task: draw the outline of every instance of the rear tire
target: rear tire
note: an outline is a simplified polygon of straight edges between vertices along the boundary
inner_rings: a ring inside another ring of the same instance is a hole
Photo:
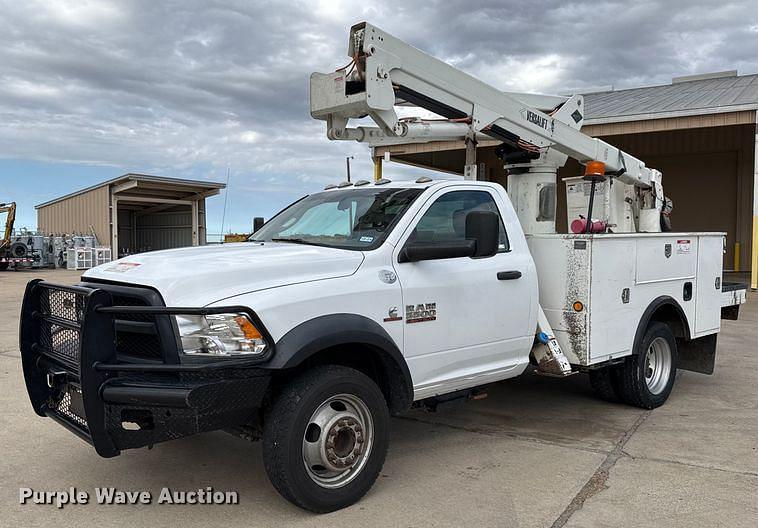
[[[353,504],[362,498],[372,486],[381,471],[388,448],[389,411],[383,393],[372,380],[361,372],[342,366],[328,365],[316,367],[300,375],[287,384],[275,398],[264,423],[263,442],[263,455],[265,468],[272,483],[282,496],[299,507],[318,513],[331,512]]]
[[[629,357],[615,375],[619,390],[619,396],[627,404],[646,409],[656,408],[664,404],[671,393],[676,376],[677,354],[676,339],[668,325],[660,322],[651,322],[633,355]]]

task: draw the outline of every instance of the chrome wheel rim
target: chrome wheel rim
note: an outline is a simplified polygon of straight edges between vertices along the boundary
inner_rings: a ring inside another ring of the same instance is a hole
[[[671,350],[668,341],[661,337],[656,337],[650,344],[645,355],[645,381],[649,391],[653,394],[660,394],[664,390],[668,383],[672,367],[672,359]]]
[[[325,488],[336,488],[346,485],[358,475],[368,460],[373,444],[374,434],[373,419],[367,405],[357,396],[349,394],[340,394],[331,397],[322,403],[311,416],[305,429],[302,444],[302,453],[304,465],[309,476],[316,484]]]

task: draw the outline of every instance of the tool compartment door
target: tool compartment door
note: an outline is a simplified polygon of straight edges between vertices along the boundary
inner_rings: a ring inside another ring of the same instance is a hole
[[[607,360],[625,356],[631,353],[631,345],[636,331],[640,313],[644,310],[644,298],[635,289],[635,265],[637,258],[637,242],[634,238],[606,235],[594,237],[592,255],[590,319],[590,344],[589,365]]]
[[[696,302],[695,327],[692,333],[696,337],[720,331],[723,263],[723,235],[703,235],[699,236],[697,260],[697,275],[695,291]]]

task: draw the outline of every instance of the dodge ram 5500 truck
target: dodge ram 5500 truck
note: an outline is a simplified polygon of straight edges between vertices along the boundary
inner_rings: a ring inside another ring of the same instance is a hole
[[[88,270],[74,287],[34,280],[27,286],[21,315],[20,344],[27,390],[36,414],[50,417],[86,441],[103,457],[204,431],[224,429],[262,440],[265,468],[276,489],[289,501],[315,512],[331,511],[353,503],[367,492],[379,474],[389,445],[389,415],[403,412],[413,404],[466,395],[477,387],[523,374],[535,349],[551,344],[562,349],[572,371],[588,373],[599,394],[648,409],[663,404],[671,392],[677,368],[712,373],[721,314],[734,318],[746,291],[722,283],[723,234],[684,233],[540,235],[526,237],[504,187],[491,182],[420,179],[415,182],[360,181],[307,196],[280,212],[243,243],[169,250],[135,255]],[[556,339],[536,332],[543,310]]]

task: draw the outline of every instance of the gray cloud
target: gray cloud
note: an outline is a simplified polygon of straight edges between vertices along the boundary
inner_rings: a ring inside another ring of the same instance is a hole
[[[365,147],[327,142],[321,123],[309,119],[307,87],[309,72],[329,70],[345,62],[348,26],[363,18],[503,89],[551,92],[614,84],[617,88],[669,82],[672,75],[738,68],[743,74],[758,71],[758,35],[753,2],[613,1],[597,2],[461,0],[416,2],[388,0],[377,4],[341,1],[128,1],[122,2],[57,0],[48,2],[0,1],[0,146],[0,157],[101,164],[178,175],[188,172],[217,177],[227,165],[248,176],[245,187],[269,190],[314,187],[341,175],[345,155],[355,154],[358,170],[370,170]]]

